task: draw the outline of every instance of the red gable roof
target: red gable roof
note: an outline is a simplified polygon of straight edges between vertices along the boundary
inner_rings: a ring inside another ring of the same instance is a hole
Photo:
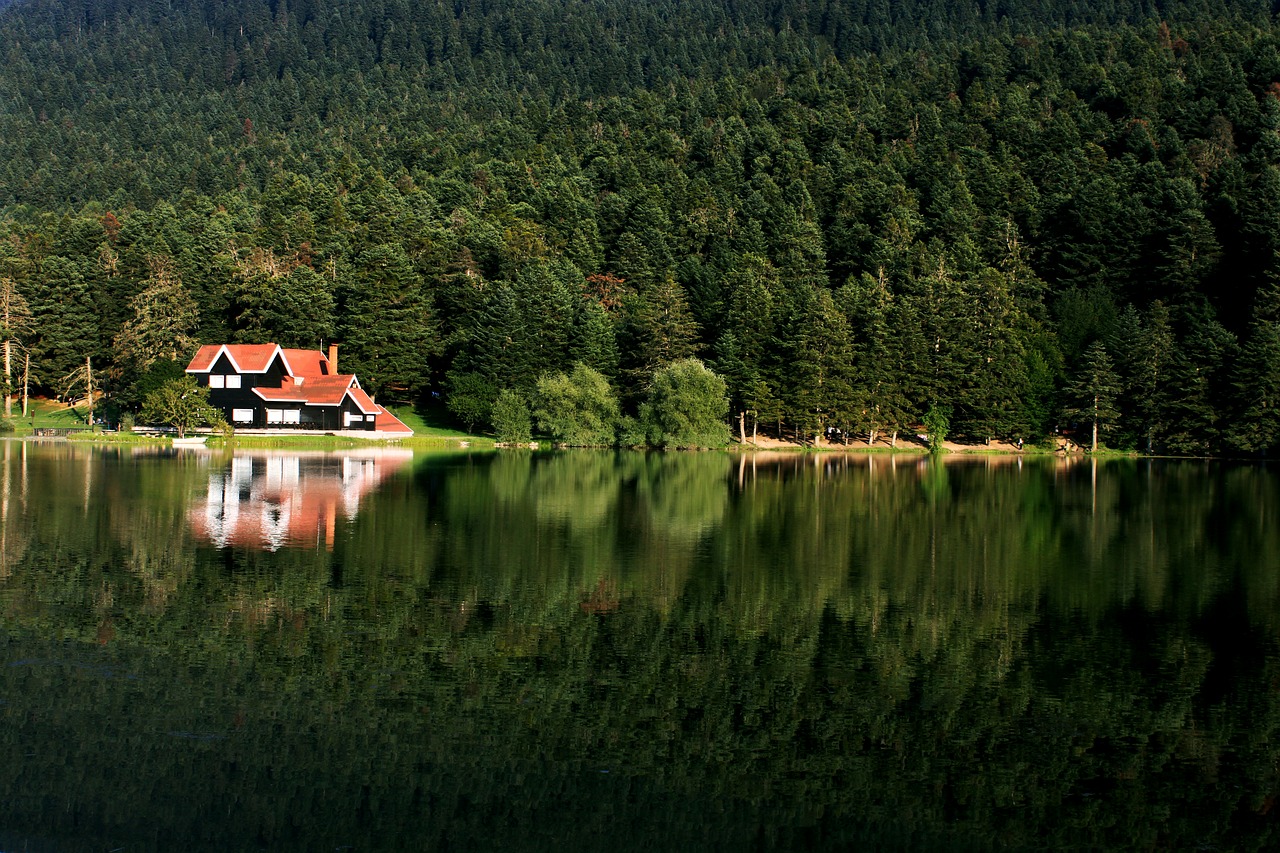
[[[375,421],[375,427],[377,431],[385,433],[391,433],[409,436],[413,435],[413,431],[397,418],[381,406],[378,406],[379,411]]]
[[[281,351],[277,344],[248,345],[232,344],[233,345],[210,345],[202,346],[186,369],[187,373],[204,373],[212,369],[220,354],[225,353],[239,373],[261,373],[267,370],[276,354]],[[288,359],[286,359],[286,369],[289,369]]]
[[[347,392],[359,408],[366,414],[376,414],[382,411],[381,407],[375,404],[371,398],[358,386],[349,388]]]
[[[283,353],[293,375],[308,378],[314,377],[329,376],[333,373],[327,357],[322,353],[317,351],[296,349],[283,349]]]
[[[333,375],[335,376],[286,377],[284,385],[280,388],[259,387],[254,389],[255,394],[267,401],[308,403],[314,405],[340,405],[349,389],[359,390],[355,375]],[[371,407],[366,413],[374,413]]]

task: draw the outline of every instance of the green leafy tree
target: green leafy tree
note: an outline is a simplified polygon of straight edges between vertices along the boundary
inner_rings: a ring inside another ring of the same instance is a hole
[[[146,423],[174,426],[178,431],[178,437],[183,439],[187,430],[193,427],[205,425],[216,426],[223,423],[222,412],[209,403],[207,388],[199,386],[193,377],[185,376],[179,379],[167,381],[148,395],[143,404],[139,419]]]
[[[537,382],[534,413],[539,429],[553,438],[556,442],[572,446],[605,446],[614,444],[620,416],[618,399],[603,374],[584,364],[578,363],[570,374],[544,374]]]
[[[473,372],[451,372],[446,379],[447,390],[446,407],[466,428],[467,432],[473,432],[477,424],[484,424],[489,422],[492,415],[494,403],[499,393],[498,387],[484,374]]]
[[[509,389],[502,389],[493,405],[492,419],[496,441],[511,445],[527,444],[531,441],[532,427],[529,405],[521,395]]]
[[[926,412],[923,419],[923,423],[930,452],[936,454],[943,452],[950,427],[951,407],[934,404]]]
[[[690,358],[679,360],[657,371],[654,375],[647,401],[641,408],[640,419],[651,445],[677,449],[721,447],[731,438],[726,419],[729,408],[726,384],[722,378],[709,369],[699,360]]]

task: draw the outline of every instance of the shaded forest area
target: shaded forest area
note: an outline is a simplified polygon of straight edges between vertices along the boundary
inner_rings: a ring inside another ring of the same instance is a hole
[[[0,14],[0,325],[30,357],[36,386],[53,393],[90,356],[117,408],[136,410],[146,389],[178,371],[198,342],[342,343],[344,361],[381,400],[445,401],[485,422],[503,390],[531,399],[540,380],[584,364],[608,378],[625,411],[635,411],[659,369],[693,355],[726,380],[734,420],[792,438],[835,427],[865,439],[915,427],[930,409],[948,412],[953,435],[1034,439],[1097,421],[1108,444],[1164,453],[1268,452],[1280,435],[1280,36],[1269,3],[669,2],[260,2],[16,2]]]

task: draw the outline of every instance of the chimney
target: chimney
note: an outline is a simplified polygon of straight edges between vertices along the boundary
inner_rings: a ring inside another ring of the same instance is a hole
[[[329,344],[327,359],[329,363],[329,370],[331,375],[337,373],[338,355],[338,344]]]

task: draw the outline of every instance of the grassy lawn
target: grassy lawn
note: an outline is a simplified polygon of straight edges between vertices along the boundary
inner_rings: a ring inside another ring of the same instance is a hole
[[[87,429],[87,406],[82,405],[70,408],[54,401],[41,398],[32,398],[29,402],[27,418],[21,417],[21,401],[15,399],[13,421],[18,433],[30,433],[34,428],[57,429]]]
[[[448,427],[443,427],[430,424],[410,405],[402,406],[389,406],[388,410],[399,419],[415,433],[415,437],[429,438],[441,438],[458,440],[485,441],[485,436],[471,435],[464,431]]]

